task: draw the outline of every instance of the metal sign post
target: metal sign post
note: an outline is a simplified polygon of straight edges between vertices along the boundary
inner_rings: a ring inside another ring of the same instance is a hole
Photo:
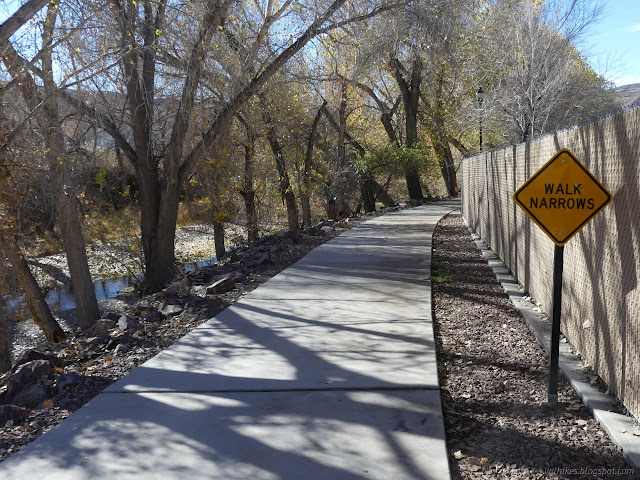
[[[562,284],[564,245],[575,235],[611,201],[611,195],[576,157],[568,149],[561,149],[523,185],[513,195],[513,199],[525,212],[551,239],[556,245],[554,255],[552,306],[552,325],[549,380],[547,402],[555,406],[558,401],[557,387],[558,381],[559,346],[562,297]]]
[[[560,332],[561,307],[562,301],[562,283],[563,265],[564,247],[556,245],[554,255],[553,285],[552,302],[552,326],[551,343],[549,380],[547,398],[547,402],[552,405],[557,405],[558,399],[557,389],[558,381],[559,348]]]

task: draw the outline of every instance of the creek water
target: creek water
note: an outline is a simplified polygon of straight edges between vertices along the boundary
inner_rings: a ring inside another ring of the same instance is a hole
[[[143,274],[137,274],[109,279],[101,280],[94,283],[95,294],[98,301],[117,297],[121,291],[128,290],[143,279]],[[64,312],[75,308],[75,301],[73,291],[70,284],[65,284],[58,288],[49,290],[46,296],[47,303],[54,312]],[[22,296],[6,300],[7,313],[11,316],[24,312],[27,316],[29,314]],[[214,257],[203,261],[185,264],[181,267],[184,274],[188,273],[202,267],[217,264],[217,259]]]

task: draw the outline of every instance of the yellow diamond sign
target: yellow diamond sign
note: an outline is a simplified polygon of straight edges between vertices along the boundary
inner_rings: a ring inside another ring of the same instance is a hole
[[[558,246],[562,246],[577,233],[611,201],[611,195],[576,157],[567,149],[562,149],[523,185],[513,195],[513,199],[527,214]]]

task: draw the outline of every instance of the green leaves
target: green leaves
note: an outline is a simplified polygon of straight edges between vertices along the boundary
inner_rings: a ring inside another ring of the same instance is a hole
[[[400,146],[394,143],[390,143],[381,148],[369,152],[356,160],[356,169],[360,172],[369,172],[380,170],[392,173],[403,173],[407,167],[415,167],[420,171],[425,172],[435,167],[435,163],[429,151],[423,144],[419,143],[412,147],[408,147],[404,145]]]

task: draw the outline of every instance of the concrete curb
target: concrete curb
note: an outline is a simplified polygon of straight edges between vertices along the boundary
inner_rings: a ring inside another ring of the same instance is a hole
[[[640,472],[640,429],[636,418],[610,411],[619,403],[616,398],[600,391],[591,385],[582,369],[583,362],[576,353],[577,349],[568,343],[560,343],[559,366],[561,371],[614,443],[620,447],[625,458],[634,469]],[[550,352],[551,324],[547,318],[547,314],[534,304],[527,295],[516,279],[498,257],[481,239],[475,232],[463,216],[466,225],[475,243],[515,307],[523,318],[547,354]]]

